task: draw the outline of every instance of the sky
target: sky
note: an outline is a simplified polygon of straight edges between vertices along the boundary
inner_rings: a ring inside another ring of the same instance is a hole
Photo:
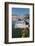
[[[12,8],[12,14],[23,15],[29,14],[29,8]]]

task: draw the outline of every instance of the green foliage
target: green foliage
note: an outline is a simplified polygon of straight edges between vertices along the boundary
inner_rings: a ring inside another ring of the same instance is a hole
[[[17,28],[15,29],[16,28],[12,29],[12,38],[18,38],[25,37],[29,37],[29,29],[23,29]],[[23,30],[24,30],[24,31],[23,32]]]

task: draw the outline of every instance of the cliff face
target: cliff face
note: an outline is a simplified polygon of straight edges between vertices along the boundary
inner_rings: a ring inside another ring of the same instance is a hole
[[[12,16],[12,18],[13,20],[24,19],[24,16]]]
[[[19,19],[23,20],[24,19],[29,19],[29,15],[18,16],[14,15],[12,17],[13,22],[14,21],[15,21]]]

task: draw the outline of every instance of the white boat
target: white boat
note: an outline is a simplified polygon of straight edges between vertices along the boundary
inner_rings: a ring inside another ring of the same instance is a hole
[[[27,28],[29,26],[25,24],[27,23],[23,20],[24,21],[17,21],[15,24],[15,28]]]

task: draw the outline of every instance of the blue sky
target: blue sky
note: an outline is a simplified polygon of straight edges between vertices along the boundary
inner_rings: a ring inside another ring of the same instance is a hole
[[[29,14],[29,8],[12,8],[12,14],[16,14],[21,15]]]

